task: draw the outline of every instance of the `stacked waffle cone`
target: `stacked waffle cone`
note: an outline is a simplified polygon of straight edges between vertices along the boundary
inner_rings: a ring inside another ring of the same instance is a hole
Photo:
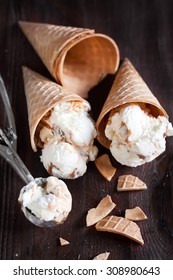
[[[65,87],[72,90],[83,97],[87,97],[88,91],[105,77],[108,73],[112,74],[116,72],[119,64],[119,51],[115,41],[108,36],[107,35],[95,33],[95,30],[80,28],[59,26],[47,24],[27,22],[20,21],[19,24],[20,27],[35,50],[56,81]]]
[[[55,107],[58,103],[66,101],[74,101],[83,102],[88,104],[87,101],[82,98],[78,95],[72,92],[53,82],[41,75],[35,72],[24,66],[23,69],[23,74],[25,91],[27,103],[30,134],[31,145],[34,151],[37,150],[36,146],[39,141],[37,138],[36,130],[41,120],[49,111]]]
[[[142,106],[145,105],[145,108],[150,111],[153,116],[164,115],[162,116],[168,117],[166,112],[152,93],[137,71],[128,59],[125,59],[119,69],[111,89],[96,123],[98,134],[98,140],[101,144],[109,149],[110,143],[109,139],[105,135],[105,128],[108,121],[109,116],[113,110],[113,112],[117,111],[123,106],[127,104],[133,103],[137,103]]]

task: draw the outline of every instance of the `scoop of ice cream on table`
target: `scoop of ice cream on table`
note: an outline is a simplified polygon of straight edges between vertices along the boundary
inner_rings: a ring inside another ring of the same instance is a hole
[[[165,151],[166,147],[166,142],[165,138],[168,136],[173,136],[173,128],[171,123],[169,122],[167,113],[160,104],[129,60],[125,59],[121,66],[113,83],[112,87],[105,103],[96,123],[98,134],[98,141],[105,147],[109,148],[114,158],[119,162],[124,165],[135,167],[151,161]]]
[[[44,166],[51,175],[66,179],[73,179],[83,175],[87,169],[87,162],[95,160],[98,151],[96,146],[94,146],[94,140],[96,136],[96,132],[95,125],[89,114],[90,109],[90,104],[85,100],[76,94],[69,91],[31,70],[23,66],[24,83],[27,101],[29,122],[30,127],[31,145],[36,152],[36,145],[42,148],[41,160]]]

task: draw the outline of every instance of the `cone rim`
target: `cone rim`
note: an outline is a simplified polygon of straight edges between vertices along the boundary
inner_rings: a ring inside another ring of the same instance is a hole
[[[83,36],[76,37],[74,41],[69,42],[66,46],[63,47],[57,56],[52,67],[52,74],[55,78],[57,81],[61,83],[61,85],[66,85],[66,77],[64,74],[64,67],[65,61],[69,51],[74,47],[84,41],[88,39],[96,38],[100,38],[106,40],[107,44],[107,49],[110,49],[113,54],[113,52],[115,53],[110,56],[114,56],[114,65],[110,66],[110,70],[109,71],[105,68],[106,69],[104,75],[111,74],[115,74],[119,66],[120,60],[120,51],[117,44],[114,39],[109,36],[105,34],[99,33],[95,33],[91,34],[86,34]],[[81,97],[86,98],[88,97],[88,92],[93,86],[93,85],[88,88],[90,89],[85,89],[85,85],[83,88],[80,92],[76,91]],[[99,82],[100,81],[96,81],[94,85],[94,86],[98,84]],[[99,44],[102,45],[102,43]]]
[[[91,34],[85,34],[85,36],[81,36],[77,38],[74,39],[77,39],[72,42],[69,42],[61,51],[57,57],[53,66],[54,70],[53,69],[54,74],[59,81],[60,79],[62,83],[62,78],[60,78],[62,75],[62,69],[60,70],[60,72],[59,77],[57,73],[59,72],[55,69],[56,67],[57,61],[59,61],[58,64],[59,64],[58,68],[59,70],[63,66],[65,58],[69,50],[82,41],[84,41],[84,40],[96,37],[104,38],[105,39],[110,43],[112,44],[112,47],[114,47],[116,54],[117,57],[113,72],[115,73],[117,70],[119,65],[120,59],[120,51],[117,44],[116,43],[111,37],[105,34],[99,33],[95,33]]]

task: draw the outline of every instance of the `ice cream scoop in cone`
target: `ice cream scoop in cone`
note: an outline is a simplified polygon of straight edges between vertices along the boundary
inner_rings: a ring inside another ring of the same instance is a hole
[[[23,74],[25,91],[27,103],[28,111],[29,126],[30,130],[31,145],[34,151],[38,150],[36,147],[39,141],[37,138],[37,129],[39,124],[41,120],[51,109],[55,107],[58,103],[66,101],[74,101],[83,102],[88,104],[88,102],[76,94],[71,91],[65,89],[61,86],[53,82],[41,75],[35,72],[24,66],[23,67]]]
[[[98,134],[97,138],[100,143],[107,148],[109,148],[111,141],[106,137],[105,133],[105,129],[108,122],[109,117],[112,112],[117,112],[124,106],[132,104],[138,104],[142,108],[150,113],[153,117],[164,116],[168,119],[168,116],[166,112],[152,93],[137,71],[128,59],[125,59],[119,69],[109,94],[96,123],[97,130]]]
[[[101,81],[106,75],[115,73],[119,64],[119,50],[114,40],[103,34],[97,34],[94,30],[81,28],[60,26],[38,23],[26,22],[20,21],[19,24],[20,27],[35,50],[56,81],[62,84],[63,86],[72,90],[83,97],[87,97],[87,94],[90,89]]]

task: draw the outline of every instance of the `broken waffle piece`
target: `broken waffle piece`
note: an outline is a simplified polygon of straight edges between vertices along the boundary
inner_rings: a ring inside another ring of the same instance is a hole
[[[107,260],[110,254],[110,252],[104,252],[106,253],[102,253],[96,256],[95,256],[93,260]]]
[[[140,221],[148,219],[147,217],[143,211],[140,207],[136,207],[131,209],[126,209],[125,212],[125,218],[126,218],[133,221]]]
[[[141,234],[139,226],[136,223],[129,220],[123,217],[114,216],[112,215],[113,216],[108,216],[99,221],[95,226],[97,231],[101,231],[110,232],[124,236],[142,245],[144,244],[144,241]]]
[[[123,176],[119,176],[118,181],[117,187],[117,191],[125,191],[142,190],[146,190],[147,188],[146,184],[141,180],[137,177],[132,175],[121,175]]]
[[[87,227],[95,224],[100,220],[105,217],[113,210],[116,205],[117,204],[113,203],[111,197],[108,195],[102,199],[96,208],[93,208],[88,211],[86,218],[86,223]]]
[[[114,176],[116,172],[116,168],[112,166],[112,164],[108,155],[109,154],[104,154],[100,156],[95,159],[95,164],[97,168],[102,175],[106,180],[111,181],[112,177]]]
[[[59,239],[60,243],[61,246],[65,246],[70,244],[70,242],[65,239],[64,239],[60,237]]]

